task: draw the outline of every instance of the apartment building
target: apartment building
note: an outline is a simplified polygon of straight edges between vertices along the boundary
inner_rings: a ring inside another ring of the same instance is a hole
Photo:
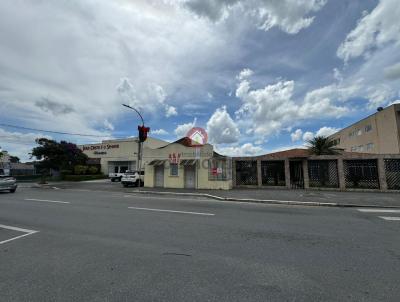
[[[378,108],[377,112],[349,126],[330,136],[339,148],[343,148],[346,152],[372,153],[377,154],[400,154],[400,104],[394,104],[385,108]]]

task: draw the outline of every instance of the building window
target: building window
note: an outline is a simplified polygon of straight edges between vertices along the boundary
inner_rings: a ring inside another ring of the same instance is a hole
[[[363,152],[364,150],[364,145],[360,145],[359,147],[358,145],[358,151]]]
[[[357,136],[361,136],[362,134],[362,133],[361,129],[358,129],[357,132]]]
[[[370,125],[366,125],[364,130],[366,131],[364,132],[368,132],[372,130],[372,125],[368,124]]]
[[[176,163],[170,163],[170,176],[178,176],[178,164]]]
[[[231,179],[231,161],[228,159],[210,159],[209,162],[208,166],[209,174],[208,172],[209,178],[209,180],[213,181],[216,180],[226,180]]]
[[[366,146],[366,150],[369,151],[373,150],[374,146],[374,143],[368,143]]]

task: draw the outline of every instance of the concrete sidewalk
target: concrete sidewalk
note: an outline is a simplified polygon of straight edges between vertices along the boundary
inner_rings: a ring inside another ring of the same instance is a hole
[[[136,193],[159,194],[168,194],[204,196],[222,200],[226,200],[248,202],[253,202],[302,205],[323,206],[340,206],[347,207],[351,206],[360,207],[400,207],[400,193],[374,192],[353,192],[304,190],[252,189],[233,189],[228,191],[222,190],[199,190],[177,189],[155,188],[136,188],[131,191]]]
[[[80,189],[98,191],[104,191],[130,193],[157,194],[171,194],[196,196],[200,196],[223,200],[242,201],[287,204],[319,205],[332,206],[354,206],[361,207],[365,206],[372,207],[400,207],[400,193],[381,192],[329,191],[305,190],[269,189],[233,189],[228,191],[222,190],[201,190],[179,189],[155,188],[123,188],[119,182],[113,183],[108,180],[103,180],[94,182],[90,181],[86,182],[51,182],[46,186],[34,185],[34,186],[43,188],[74,189]]]

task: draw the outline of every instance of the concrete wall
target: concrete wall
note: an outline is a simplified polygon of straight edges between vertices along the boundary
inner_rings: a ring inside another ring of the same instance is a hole
[[[395,104],[380,111],[330,136],[331,140],[340,139],[340,143],[337,147],[342,148],[346,151],[351,152],[351,151],[378,154],[400,154],[400,104]],[[369,125],[373,127],[370,132],[365,132],[365,127]],[[352,147],[357,147],[359,146],[363,146],[364,150],[352,150]],[[367,144],[373,143],[373,148],[368,150]],[[353,136],[350,136],[349,133],[357,133]]]

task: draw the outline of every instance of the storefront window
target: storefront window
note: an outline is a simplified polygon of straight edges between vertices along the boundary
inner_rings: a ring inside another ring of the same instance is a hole
[[[170,163],[170,176],[178,176],[178,164],[174,163]]]

